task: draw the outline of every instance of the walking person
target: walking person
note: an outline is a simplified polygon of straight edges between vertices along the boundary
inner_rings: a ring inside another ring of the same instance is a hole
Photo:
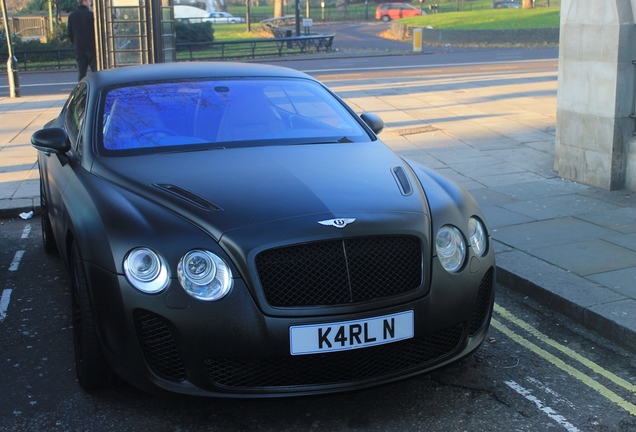
[[[69,15],[67,31],[69,39],[74,45],[76,51],[76,55],[78,70],[78,80],[80,80],[86,75],[89,65],[92,72],[96,72],[96,50],[94,28],[94,13],[90,10],[91,0],[78,0],[78,8]]]

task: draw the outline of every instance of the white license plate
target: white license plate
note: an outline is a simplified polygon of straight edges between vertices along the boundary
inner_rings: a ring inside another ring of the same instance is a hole
[[[355,349],[395,342],[401,340],[412,338],[414,333],[414,315],[413,310],[399,313],[366,319],[340,322],[290,327],[290,351],[292,355],[299,355]]]

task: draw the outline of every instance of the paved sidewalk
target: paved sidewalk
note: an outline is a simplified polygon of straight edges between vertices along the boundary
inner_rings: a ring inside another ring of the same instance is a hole
[[[504,285],[534,298],[629,349],[636,349],[636,194],[626,190],[610,192],[559,179],[553,171],[557,72],[516,72],[498,73],[481,71],[470,75],[438,76],[415,80],[404,78],[382,79],[359,79],[355,84],[333,81],[326,83],[359,112],[370,111],[381,115],[387,126],[380,136],[391,147],[406,157],[422,162],[463,184],[479,202],[486,214],[497,252],[498,280]],[[64,101],[60,96],[0,98],[0,217],[18,217],[21,212],[39,209],[39,190],[35,151],[30,145],[30,135],[58,113]]]
[[[39,175],[36,160],[36,151],[30,144],[30,137],[32,133],[43,127],[45,123],[58,115],[65,100],[65,96],[55,95],[44,95],[15,98],[0,97],[0,218],[17,217],[20,212],[33,210],[39,208]]]

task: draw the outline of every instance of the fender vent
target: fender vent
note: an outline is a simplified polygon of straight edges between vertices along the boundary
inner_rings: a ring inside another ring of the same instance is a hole
[[[153,186],[170,193],[203,209],[210,211],[219,211],[223,209],[199,196],[187,190],[177,186],[169,184],[153,184]]]

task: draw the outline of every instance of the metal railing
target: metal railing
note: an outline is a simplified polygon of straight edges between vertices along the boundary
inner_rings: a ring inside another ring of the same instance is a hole
[[[176,44],[177,50],[177,61],[190,61],[203,60],[252,58],[270,56],[278,56],[309,53],[308,52],[331,51],[334,35],[316,35],[292,37],[268,38],[205,43],[186,43]],[[182,55],[187,51],[187,56]]]
[[[67,69],[76,67],[75,56],[75,50],[71,48],[59,49],[21,51],[14,51],[14,54],[17,59],[18,71],[38,70]],[[0,58],[7,58],[7,52],[0,52]],[[6,67],[0,67],[0,70],[6,70]]]
[[[334,34],[329,35],[316,35],[293,37],[253,39],[231,41],[176,44],[177,50],[177,61],[194,61],[240,59],[251,59],[259,57],[293,55],[321,51],[326,52],[331,50]],[[18,60],[18,70],[23,71],[72,69],[76,67],[74,49],[70,48],[59,49],[21,51],[13,51]],[[0,58],[7,58],[8,54],[0,51]],[[6,70],[6,64],[0,64],[0,70]]]

